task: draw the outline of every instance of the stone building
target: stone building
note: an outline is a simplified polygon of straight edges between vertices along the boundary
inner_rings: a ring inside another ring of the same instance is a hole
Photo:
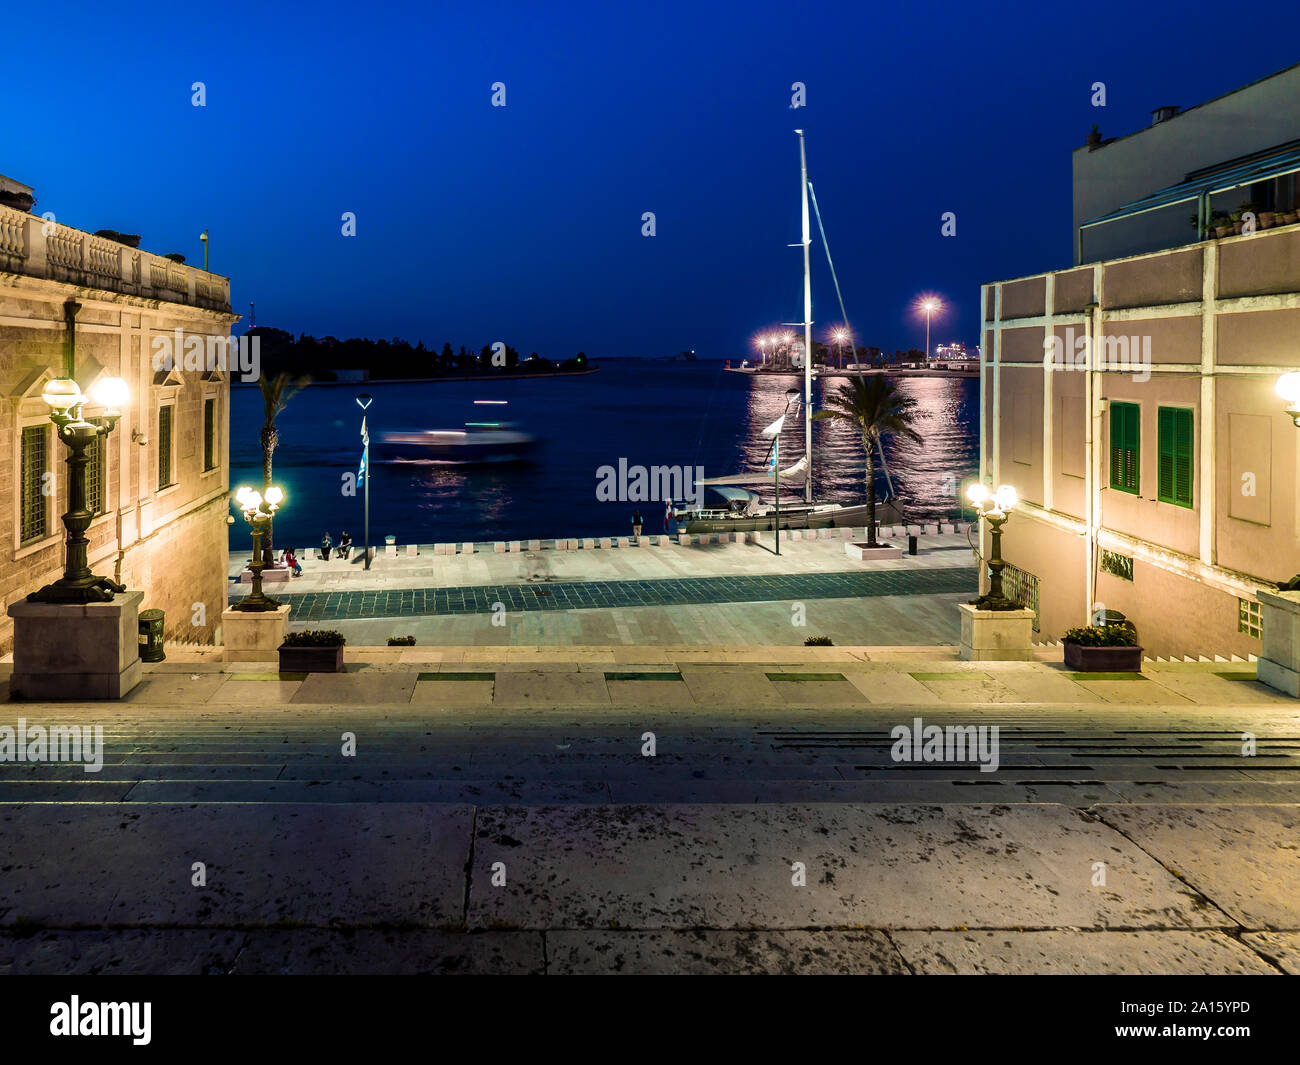
[[[1300,113],[1291,107],[1280,122],[1275,100],[1279,85],[1296,86],[1299,66],[1213,103],[1091,152],[1095,158],[1120,148],[1114,185],[1134,200],[1108,207],[1106,228],[1147,245],[1147,253],[1100,259],[1077,266],[983,286],[981,470],[986,479],[1015,487],[1022,501],[1006,525],[1002,548],[1015,598],[1035,607],[1037,638],[1056,641],[1068,627],[1086,624],[1100,606],[1132,619],[1149,656],[1247,656],[1261,652],[1262,618],[1258,595],[1300,571],[1300,434],[1275,389],[1280,376],[1300,367],[1300,206],[1293,174],[1300,165]],[[1255,203],[1254,217],[1209,238],[1185,216],[1229,191]],[[1153,198],[1181,204],[1181,228],[1164,232],[1151,224]],[[1196,156],[1175,124],[1184,121],[1189,135],[1212,120],[1221,135],[1204,139]],[[1147,187],[1133,184],[1145,137],[1153,141]],[[1205,153],[1254,151],[1247,165]],[[1171,166],[1184,178],[1173,191],[1159,189]],[[1076,195],[1076,225],[1096,229],[1085,217],[1097,204],[1080,211]],[[1096,186],[1105,161],[1093,158],[1088,181]],[[1253,142],[1228,126],[1247,124]],[[1261,122],[1245,121],[1257,109]]]
[[[156,337],[222,337],[212,347],[220,348],[237,316],[230,311],[229,279],[7,206],[0,206],[0,491],[7,497],[10,531],[0,558],[0,591],[6,607],[61,575],[64,558],[62,514],[67,508],[67,449],[60,443],[41,392],[47,380],[62,376],[69,310],[73,310],[77,381],[87,394],[98,378],[117,375],[128,383],[132,397],[115,431],[100,441],[89,468],[88,487],[95,518],[89,530],[91,569],[145,593],[143,606],[166,611],[165,638],[186,643],[218,643],[227,585],[228,437],[231,368],[224,358],[189,370],[183,361],[155,370]],[[13,651],[12,621],[0,613],[0,651]]]

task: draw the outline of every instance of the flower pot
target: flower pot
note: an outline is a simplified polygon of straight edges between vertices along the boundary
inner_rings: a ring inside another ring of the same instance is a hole
[[[1215,235],[1219,238],[1223,238],[1232,235],[1233,230],[1231,225],[1219,225],[1214,228]]]
[[[1272,228],[1277,217],[1273,212],[1261,212],[1258,216],[1259,226],[1264,229]]]
[[[329,646],[290,646],[282,644],[278,649],[279,659],[279,669],[281,673],[343,672],[343,645]]]
[[[1142,646],[1086,646],[1067,639],[1064,643],[1064,660],[1066,666],[1080,672],[1141,672],[1143,650]]]

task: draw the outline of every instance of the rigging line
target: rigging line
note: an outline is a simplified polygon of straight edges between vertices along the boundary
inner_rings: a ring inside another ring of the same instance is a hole
[[[848,319],[843,302],[840,288],[829,248],[812,181],[808,180],[808,187],[819,230],[833,281],[843,321],[848,327]]]

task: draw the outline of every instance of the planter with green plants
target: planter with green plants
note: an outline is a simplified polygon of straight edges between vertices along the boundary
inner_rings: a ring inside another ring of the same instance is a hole
[[[1086,142],[1089,147],[1093,148],[1101,144],[1102,137],[1097,124],[1094,124],[1086,137]]]
[[[1065,666],[1081,672],[1140,672],[1144,649],[1137,642],[1137,633],[1131,622],[1123,621],[1099,625],[1090,625],[1067,630],[1063,637]]]
[[[346,641],[343,635],[335,630],[306,630],[287,634],[283,643],[278,649],[281,673],[343,672],[343,649]]]
[[[387,641],[387,646],[413,646],[417,643],[414,635],[408,635],[406,636],[397,636],[389,637]]]

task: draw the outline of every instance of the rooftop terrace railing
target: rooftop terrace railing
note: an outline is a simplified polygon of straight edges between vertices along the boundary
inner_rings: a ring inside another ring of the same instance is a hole
[[[0,206],[0,271],[230,313],[229,279],[209,272],[8,207]]]

